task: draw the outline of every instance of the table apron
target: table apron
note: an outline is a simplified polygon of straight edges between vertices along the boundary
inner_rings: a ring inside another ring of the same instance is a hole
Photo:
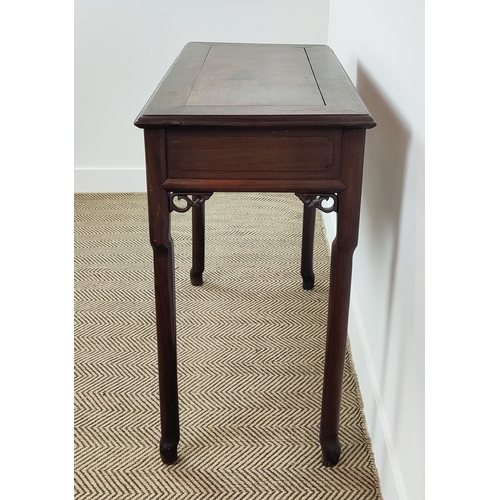
[[[301,182],[314,181],[328,182],[340,178],[342,131],[338,129],[318,128],[263,129],[255,128],[205,127],[168,127],[166,131],[166,154],[168,179],[205,180],[262,181],[266,180],[279,182],[296,180],[296,185],[300,186]]]

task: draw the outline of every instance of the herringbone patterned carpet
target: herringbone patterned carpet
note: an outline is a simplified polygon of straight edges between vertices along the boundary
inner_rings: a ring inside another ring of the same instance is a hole
[[[299,273],[302,203],[292,194],[216,194],[206,203],[207,231],[205,284],[201,287],[190,286],[190,214],[173,214],[173,232],[176,254],[177,323],[181,433],[178,462],[168,467],[162,464],[158,453],[159,421],[152,260],[148,237],[146,194],[77,194],[75,198],[75,499],[381,499],[378,477],[367,432],[355,371],[348,352],[346,364],[341,422],[342,457],[336,468],[323,468],[318,440],[327,302],[329,259],[321,218],[318,214],[315,253],[316,287],[310,291],[303,291]]]

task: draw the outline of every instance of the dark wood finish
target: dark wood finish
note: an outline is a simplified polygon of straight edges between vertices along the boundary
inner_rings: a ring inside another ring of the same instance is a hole
[[[247,44],[249,45],[212,45],[207,55],[206,59],[186,102],[187,106],[297,106],[323,106],[324,102],[316,82],[304,48],[295,46],[265,46]]]
[[[290,179],[311,180],[333,180],[339,177],[340,166],[341,138],[342,134],[340,130],[325,129],[321,130],[297,129],[288,130],[282,129],[273,130],[271,135],[268,130],[249,128],[205,127],[170,127],[167,131],[168,176],[177,179],[234,179],[242,176],[246,179],[270,180],[275,179],[279,181]]]
[[[186,46],[138,117],[135,123],[138,127],[165,127],[174,125],[211,126],[219,125],[224,126],[334,126],[372,128],[375,123],[334,54],[329,47],[321,45],[218,44],[210,43],[191,43]],[[196,100],[190,101],[191,94],[206,61],[210,60],[209,53],[215,46],[223,60],[232,61],[233,69],[228,71],[226,62],[218,66],[212,63],[212,78],[205,76],[201,81],[204,85],[196,85]],[[279,59],[286,59],[291,50],[304,52],[309,65],[302,64],[304,57],[289,59],[289,65],[293,66],[293,61],[301,60],[300,68],[293,68],[293,78],[289,80],[286,67],[279,63]],[[273,52],[277,71],[282,73],[269,80],[262,79],[261,72],[269,73],[269,61],[260,66],[258,61],[268,61],[267,52]],[[322,99],[315,99],[315,103],[304,104],[312,98],[311,84],[293,85],[301,78],[310,78],[311,72],[316,80],[317,94]],[[247,104],[248,81],[258,81],[265,92],[253,92],[251,105]],[[233,89],[233,97],[229,99],[219,93],[219,100],[214,96],[214,86]],[[288,81],[287,95],[293,104],[285,104],[279,95]],[[244,56],[250,46],[254,54],[251,60]],[[242,69],[246,72],[238,77],[236,73]],[[278,81],[279,91],[274,90]],[[234,104],[236,97],[240,103]]]
[[[337,217],[337,235],[332,245],[326,351],[325,360],[322,409],[320,432],[320,440],[323,452],[323,464],[329,466],[337,463],[340,456],[339,427],[342,381],[346,346],[353,253],[357,245],[359,224],[365,131],[361,129],[344,130],[342,176],[347,186],[346,190],[339,194],[339,203]]]
[[[301,275],[303,279],[303,288],[310,291],[314,286],[315,276],[313,270],[313,253],[315,228],[316,210],[314,207],[309,207],[304,204],[303,213],[302,249],[301,256]]]
[[[166,161],[165,136],[162,130],[145,130],[146,169],[147,181],[150,241],[153,248],[158,356],[161,427],[160,453],[164,463],[173,463],[177,458],[177,448],[179,440],[179,421],[177,375],[176,340],[175,295],[174,260],[174,248],[170,232],[170,216],[168,194],[162,189],[161,184],[166,174]]]
[[[195,286],[201,286],[203,283],[203,275],[205,264],[205,205],[203,202],[201,205],[192,207],[192,266],[190,274],[191,283]],[[198,197],[194,196],[194,200]]]
[[[167,179],[162,185],[165,190],[170,191],[191,193],[205,191],[214,192],[218,191],[223,192],[288,192],[312,194],[322,194],[326,192],[342,192],[346,187],[340,179],[330,180],[300,180],[258,179],[246,178],[237,179],[233,178],[231,179]]]
[[[340,457],[339,422],[353,255],[358,236],[365,132],[376,124],[331,49],[320,45],[290,45],[191,43],[186,46],[136,120],[135,125],[145,130],[147,180],[151,243],[154,255],[162,436],[160,446],[163,462],[170,463],[176,459],[179,436],[175,334],[174,252],[170,232],[169,193],[192,195],[222,191],[239,191],[294,192],[304,201],[318,195],[317,202],[337,194],[335,209],[338,213],[337,233],[332,249],[327,335],[320,436],[323,462],[327,467],[337,463]],[[304,205],[301,271],[304,289],[314,285],[313,250],[315,207]],[[191,204],[193,212],[193,265],[190,276],[194,285],[202,285],[204,265],[204,205]]]

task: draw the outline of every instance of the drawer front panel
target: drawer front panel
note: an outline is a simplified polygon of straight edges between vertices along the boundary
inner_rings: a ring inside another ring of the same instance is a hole
[[[340,150],[341,132],[337,130],[296,129],[276,131],[259,129],[243,129],[174,127],[167,130],[167,161],[169,178],[214,179],[330,179],[338,177],[340,169]]]

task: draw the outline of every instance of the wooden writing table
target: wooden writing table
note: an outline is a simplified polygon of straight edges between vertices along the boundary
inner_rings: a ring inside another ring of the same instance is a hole
[[[188,43],[180,54],[136,120],[134,125],[144,128],[150,235],[154,256],[156,311],[159,367],[161,427],[160,453],[165,464],[176,461],[179,432],[176,353],[176,330],[173,244],[170,233],[171,210],[186,211],[192,207],[193,241],[193,263],[191,278],[193,285],[201,285],[204,266],[204,202],[215,192],[293,192],[304,202],[301,273],[304,288],[309,289],[314,285],[312,261],[315,209],[337,213],[337,234],[332,246],[327,335],[320,436],[323,464],[329,466],[338,463],[341,448],[338,435],[342,383],[347,331],[353,251],[357,245],[361,194],[365,131],[376,124],[331,49],[322,45],[295,45]]]

